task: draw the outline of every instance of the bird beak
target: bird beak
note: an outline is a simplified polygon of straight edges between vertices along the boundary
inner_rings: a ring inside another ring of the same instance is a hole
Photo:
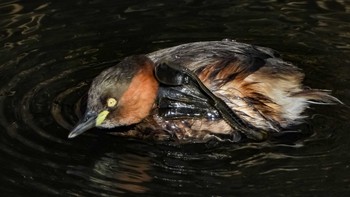
[[[92,128],[96,126],[97,113],[93,113],[89,112],[85,114],[84,118],[80,120],[71,132],[69,133],[68,138],[73,138]]]

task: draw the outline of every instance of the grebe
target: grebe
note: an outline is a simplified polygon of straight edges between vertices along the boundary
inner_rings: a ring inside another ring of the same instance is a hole
[[[118,64],[103,71],[94,79],[88,92],[87,109],[85,114],[68,136],[70,139],[93,127],[104,128],[112,128],[133,125],[126,131],[115,131],[117,135],[140,137],[144,138],[149,137],[159,140],[174,139],[184,142],[203,142],[213,139],[235,141],[239,141],[243,135],[252,140],[264,140],[272,133],[280,132],[292,125],[300,123],[305,117],[302,113],[310,103],[317,104],[330,104],[341,103],[338,99],[330,95],[328,90],[312,89],[302,86],[304,75],[296,66],[282,60],[277,52],[269,48],[261,47],[228,40],[190,43],[164,49],[145,55],[140,55],[127,57]]]

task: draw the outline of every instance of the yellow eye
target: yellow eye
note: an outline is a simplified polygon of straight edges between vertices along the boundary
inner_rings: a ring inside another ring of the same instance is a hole
[[[117,100],[114,98],[108,98],[107,101],[107,106],[110,107],[115,107],[116,103],[117,105]]]

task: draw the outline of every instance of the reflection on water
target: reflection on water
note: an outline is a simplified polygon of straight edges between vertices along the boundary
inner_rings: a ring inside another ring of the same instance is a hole
[[[277,196],[324,195],[328,192],[348,193],[350,180],[348,176],[350,165],[349,142],[349,108],[345,106],[322,106],[310,108],[308,114],[314,114],[308,121],[287,134],[276,137],[265,142],[236,144],[220,143],[177,145],[146,142],[101,134],[104,131],[94,130],[74,140],[67,140],[68,129],[78,120],[84,104],[84,98],[92,78],[105,68],[128,55],[144,53],[186,42],[230,38],[273,48],[283,53],[285,59],[293,62],[306,72],[305,83],[313,87],[333,90],[333,94],[345,103],[350,104],[350,61],[349,57],[350,45],[350,6],[349,2],[332,0],[302,1],[203,1],[190,0],[180,1],[102,1],[98,0],[69,2],[65,1],[34,1],[4,0],[0,3],[0,139],[0,191],[8,196],[37,196],[60,195],[67,196],[89,196],[160,195],[219,196],[246,195]]]
[[[149,182],[152,181],[152,177],[148,173],[151,169],[151,162],[149,157],[133,154],[123,153],[119,154],[114,152],[107,152],[99,158],[94,158],[93,163],[88,166],[74,165],[69,166],[66,173],[88,183],[89,187],[86,188],[86,192],[91,194],[100,195],[101,193],[100,188],[102,184],[103,190],[107,191],[106,193],[114,192],[117,193],[127,193],[125,192],[142,193],[147,192],[149,189],[144,185]],[[79,187],[77,189],[81,190]]]

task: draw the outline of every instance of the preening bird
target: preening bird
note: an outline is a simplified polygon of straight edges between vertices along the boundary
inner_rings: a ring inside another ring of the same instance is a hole
[[[271,49],[228,40],[190,43],[164,49],[145,55],[136,55],[125,58],[120,63],[101,72],[93,81],[88,93],[87,108],[84,116],[69,134],[70,139],[94,127],[114,129],[116,134],[143,138],[150,137],[157,140],[174,139],[184,142],[204,142],[212,139],[238,141],[244,136],[253,140],[263,140],[273,133],[281,132],[290,126],[300,123],[302,119],[306,118],[303,112],[310,104],[330,104],[341,103],[338,99],[330,95],[329,91],[304,87],[302,83],[304,76],[300,69],[290,63],[283,61],[278,53]],[[126,131],[117,131],[120,126],[132,126]]]

